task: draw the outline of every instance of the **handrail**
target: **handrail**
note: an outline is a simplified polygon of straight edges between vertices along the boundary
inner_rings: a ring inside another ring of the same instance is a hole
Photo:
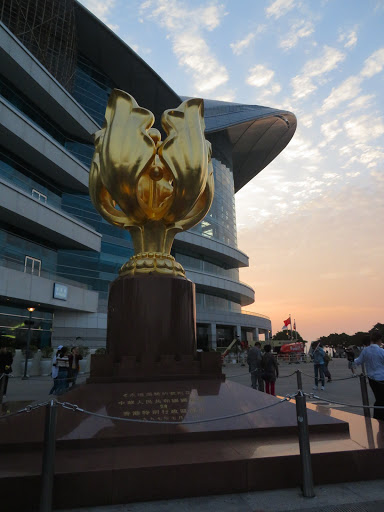
[[[263,318],[270,320],[270,317],[266,315],[242,309],[241,312],[243,314],[255,316]]]

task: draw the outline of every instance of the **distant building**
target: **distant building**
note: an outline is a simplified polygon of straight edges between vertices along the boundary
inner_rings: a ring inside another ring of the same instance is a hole
[[[108,285],[117,275],[119,268],[134,252],[129,233],[114,227],[103,220],[93,208],[88,195],[88,174],[93,152],[93,134],[103,122],[107,98],[114,87],[131,93],[140,104],[155,113],[157,128],[163,111],[179,105],[182,100],[141,58],[83,6],[72,0],[5,0],[0,8],[0,331],[2,337],[19,341],[25,338],[26,306],[35,306],[32,344],[45,345],[71,344],[78,335],[86,346],[104,346],[106,337]],[[177,236],[173,248],[173,254],[196,284],[198,343],[200,347],[226,345],[237,335],[244,339],[257,339],[261,333],[268,339],[272,324],[269,317],[242,312],[242,308],[254,303],[254,289],[239,281],[239,268],[249,266],[248,257],[238,249],[234,194],[276,157],[292,137],[296,127],[296,119],[292,113],[270,108],[207,100],[205,105],[206,136],[212,142],[215,179],[215,198],[210,212],[198,226]]]

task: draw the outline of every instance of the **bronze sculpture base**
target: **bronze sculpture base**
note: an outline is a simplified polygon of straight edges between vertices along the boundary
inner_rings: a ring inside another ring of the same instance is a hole
[[[196,332],[195,287],[192,282],[184,278],[173,276],[142,275],[119,277],[111,284],[108,307],[107,355],[92,355],[91,372],[88,382],[113,382],[159,380],[168,379],[208,378],[223,379],[221,364],[221,357],[219,353],[196,353]]]

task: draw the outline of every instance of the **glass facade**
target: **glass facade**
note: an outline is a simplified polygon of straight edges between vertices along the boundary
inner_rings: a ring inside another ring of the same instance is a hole
[[[237,313],[241,313],[241,308],[240,304],[234,302],[223,298],[197,292],[196,295],[196,304],[197,310],[216,310]]]
[[[237,280],[239,279],[239,272],[237,268],[231,269],[227,269],[222,266],[220,266],[219,262],[212,262],[211,260],[207,261],[204,256],[200,256],[194,253],[184,254],[180,252],[176,249],[173,254],[176,259],[185,269],[194,271],[203,272],[206,274],[210,274],[219,277],[223,277],[228,279]]]
[[[35,169],[18,158],[5,149],[0,146],[0,177],[17,187],[26,192],[34,198],[58,208],[61,206],[61,191],[56,186],[38,173]]]
[[[14,307],[0,302],[0,347],[5,346],[14,349],[25,349],[27,342],[28,331],[30,327],[31,332],[30,345],[32,350],[49,346],[51,342],[52,327],[53,313],[46,311],[36,309],[31,316],[31,323],[29,326],[29,314],[26,308]]]
[[[61,129],[43,112],[39,108],[32,104],[30,100],[18,90],[4,77],[0,75],[0,96],[9,102],[35,125],[44,131],[76,157],[82,163],[89,167],[93,156],[94,149],[93,145],[82,141],[76,140],[63,133]]]
[[[103,126],[105,110],[110,92],[116,87],[111,80],[95,66],[85,56],[79,55],[74,80],[72,95],[93,118],[101,126]]]
[[[209,212],[201,223],[190,230],[211,239],[217,240],[233,247],[237,247],[237,237],[233,174],[229,165],[222,162],[216,158],[212,159],[214,174],[215,188],[214,199],[211,208]]]
[[[94,289],[94,283],[90,284],[90,280],[82,280],[77,277],[80,271],[72,256],[71,260],[68,265],[60,265],[59,256],[59,252],[54,247],[50,247],[47,242],[39,238],[38,234],[32,234],[8,225],[0,221],[0,266],[54,280],[60,277],[60,282],[80,287]]]

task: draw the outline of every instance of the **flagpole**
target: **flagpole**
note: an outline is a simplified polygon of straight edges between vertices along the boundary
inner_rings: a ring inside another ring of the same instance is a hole
[[[290,319],[291,333],[291,342],[293,339],[292,328],[291,315],[290,313],[289,317]]]
[[[297,336],[297,331],[296,322],[294,318],[295,333],[295,339],[297,340],[298,339]]]

